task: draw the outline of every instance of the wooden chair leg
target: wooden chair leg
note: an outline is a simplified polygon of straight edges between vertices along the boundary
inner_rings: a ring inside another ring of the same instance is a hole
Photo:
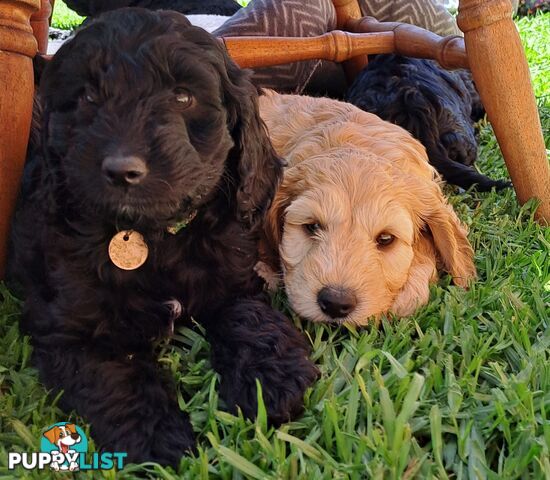
[[[361,18],[362,16],[358,0],[332,0],[336,11],[337,19],[337,28],[345,31],[349,31],[348,22]],[[344,68],[348,82],[351,84],[360,71],[364,69],[368,63],[368,57],[364,55],[362,56],[354,57],[344,63]]]
[[[40,10],[32,15],[30,21],[35,37],[38,43],[38,53],[43,54],[47,54],[48,44],[48,40],[50,17],[52,13],[52,5],[49,0],[41,0]]]
[[[3,278],[5,265],[7,241],[10,221],[14,208],[24,163],[32,112],[33,82],[32,57],[36,54],[37,46],[30,24],[30,15],[39,10],[40,0],[0,0],[0,83],[1,87],[0,92],[0,279]]]
[[[519,201],[523,203],[536,196],[541,202],[536,214],[539,221],[550,224],[550,171],[536,103],[534,96],[528,67],[520,39],[512,19],[512,7],[509,0],[460,0],[459,5],[458,25],[465,35],[465,45],[472,74],[501,149]]]

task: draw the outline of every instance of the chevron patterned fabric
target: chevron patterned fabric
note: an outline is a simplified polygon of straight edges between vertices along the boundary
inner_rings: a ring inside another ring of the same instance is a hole
[[[268,36],[307,37],[320,35],[336,28],[336,15],[332,2],[328,0],[253,0],[246,8],[242,9],[234,15],[224,24],[212,33],[218,36],[242,36],[247,35]],[[260,86],[288,92],[299,92],[315,68],[319,61],[305,61],[286,65],[268,68],[256,69],[253,79],[256,84]]]
[[[409,23],[426,29],[443,36],[457,34],[461,35],[454,18],[447,10],[440,0],[400,0],[396,1],[386,0],[359,0],[361,8],[363,14],[375,17],[378,21],[391,21]]]
[[[245,35],[270,36],[304,37],[320,35],[336,28],[336,13],[331,0],[253,0],[248,6],[239,11],[213,33],[218,36],[241,36]],[[414,24],[443,35],[456,34],[460,33],[453,17],[438,0],[359,0],[363,14],[373,16],[381,21],[396,21]],[[260,69],[256,69],[253,80],[256,85],[284,92],[301,93],[312,76],[324,75],[329,62],[306,61],[286,65]],[[336,75],[332,66],[331,75]]]

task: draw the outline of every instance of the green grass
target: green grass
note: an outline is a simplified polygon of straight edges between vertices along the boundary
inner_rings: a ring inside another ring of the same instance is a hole
[[[71,30],[75,28],[81,24],[84,19],[85,18],[80,16],[66,6],[66,4],[61,0],[56,0],[53,14],[51,23],[53,27],[67,30]]]
[[[131,479],[148,472],[152,478],[212,478],[387,479],[550,479],[550,232],[533,221],[534,203],[519,207],[512,189],[501,194],[453,193],[450,200],[463,220],[470,225],[470,238],[475,249],[479,280],[468,292],[449,285],[446,277],[432,288],[430,302],[411,318],[361,330],[295,323],[307,333],[323,377],[307,394],[304,416],[275,430],[266,428],[264,421],[252,422],[224,413],[216,392],[218,380],[209,365],[209,347],[200,332],[182,328],[161,353],[161,364],[173,374],[181,408],[189,412],[198,438],[198,454],[182,459],[177,473],[154,465],[129,466],[122,472],[78,474],[77,478]],[[30,363],[29,339],[19,335],[17,325],[20,303],[1,288],[0,319],[0,478],[15,478],[6,468],[7,451],[36,451],[42,428],[69,418],[86,428],[86,424],[74,414],[66,416],[46,396]],[[550,144],[550,104],[546,95],[550,78],[548,48],[550,14],[518,21],[532,67],[546,140]],[[489,125],[483,124],[479,168],[496,178],[505,175],[503,161]],[[16,472],[20,478],[46,478],[48,474]],[[285,301],[280,294],[273,302],[286,310]]]
[[[549,14],[540,14],[533,17],[525,17],[516,20],[520,33],[532,73],[535,93],[539,98],[544,96],[546,104],[550,104],[550,43],[549,39],[550,33],[550,18]]]

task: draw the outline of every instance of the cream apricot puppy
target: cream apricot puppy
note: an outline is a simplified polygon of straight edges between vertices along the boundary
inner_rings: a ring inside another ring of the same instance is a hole
[[[466,235],[466,230],[443,195],[437,173],[429,164],[424,147],[403,129],[346,103],[329,99],[267,93],[259,99],[261,114],[277,152],[289,162],[267,217],[265,228],[265,263],[283,274],[284,285],[292,307],[301,316],[310,320],[364,325],[372,318],[388,312],[400,316],[410,315],[429,299],[429,284],[438,279],[438,268],[448,272],[456,285],[464,287],[476,276],[472,249]]]

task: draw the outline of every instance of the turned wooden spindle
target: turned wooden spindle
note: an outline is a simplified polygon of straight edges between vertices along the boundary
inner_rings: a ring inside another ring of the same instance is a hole
[[[347,30],[354,32],[393,32],[395,43],[393,51],[398,54],[405,56],[418,58],[435,59],[445,68],[451,69],[456,68],[469,68],[468,60],[465,49],[464,39],[457,35],[442,37],[434,33],[413,25],[395,22],[380,22],[372,17],[364,17],[360,19],[350,19],[347,23]]]
[[[370,17],[349,22],[359,30],[375,29],[371,32],[353,33],[337,30],[315,37],[264,37],[250,36],[222,38],[228,52],[235,62],[243,68],[255,68],[271,66],[312,59],[320,59],[341,62],[371,54],[396,53],[421,58],[434,58],[447,68],[464,68],[468,65],[462,37],[442,37],[417,27],[400,29],[409,25],[395,23],[387,24],[378,22]],[[411,45],[418,46],[416,51]]]
[[[24,163],[32,113],[33,83],[32,58],[38,49],[30,24],[30,15],[39,10],[40,0],[0,0],[0,168],[0,279],[4,275],[7,241],[10,221],[15,204]]]
[[[536,103],[531,83],[529,69],[518,33],[512,20],[512,7],[509,0],[461,0],[459,4],[458,26],[464,32],[466,49],[472,74],[501,149],[519,201],[523,203],[536,196],[541,203],[536,213],[537,218],[544,223],[550,223],[550,171]]]
[[[364,55],[376,53],[389,53],[393,51],[394,40],[392,32],[385,32],[366,34],[355,34],[336,30],[319,36],[313,37],[262,37],[250,36],[221,38],[229,54],[236,63],[243,68],[257,68],[284,64],[302,60],[319,59],[341,62],[358,55]]]
[[[32,15],[30,21],[35,37],[38,43],[38,53],[43,54],[47,54],[50,17],[52,13],[52,5],[50,0],[41,0],[41,5],[40,10]]]
[[[359,19],[362,17],[361,9],[357,0],[331,0],[335,8],[337,19],[337,28],[346,31],[351,31],[348,27],[348,22]],[[355,56],[344,63],[344,69],[348,82],[352,83],[355,78],[368,64],[368,59],[367,55],[363,55],[359,56]]]

